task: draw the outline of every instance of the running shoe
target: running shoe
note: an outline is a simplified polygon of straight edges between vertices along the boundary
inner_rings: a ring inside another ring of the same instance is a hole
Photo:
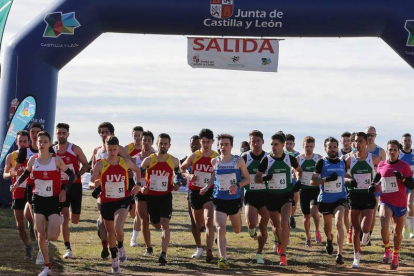
[[[390,269],[393,270],[397,270],[399,266],[399,258],[397,254],[394,254],[393,257],[392,261],[390,265]]]
[[[134,237],[131,237],[130,244],[131,247],[137,247],[138,245],[137,241],[136,240],[136,239],[132,238]]]
[[[283,254],[283,255],[280,256],[280,261],[279,265],[282,266],[286,266],[288,265],[286,257],[287,256]]]
[[[344,263],[343,258],[341,254],[337,254],[336,260],[336,264],[341,265],[345,264]]]
[[[45,266],[44,267],[42,272],[37,275],[40,276],[44,276],[51,275],[52,273],[51,269],[49,267]]]
[[[227,259],[223,258],[219,258],[221,259],[218,261],[217,267],[220,269],[229,269],[230,267],[229,263],[228,263]]]
[[[354,258],[354,260],[351,266],[351,268],[359,268],[360,266],[360,259],[356,258]]]
[[[101,254],[101,258],[104,259],[108,258],[110,254],[108,248],[106,247],[102,249]]]
[[[352,240],[353,236],[353,231],[351,227],[348,232],[347,238],[347,242],[348,244],[352,244],[353,242],[353,238]]]
[[[26,250],[25,259],[30,260],[32,257],[33,248],[31,244],[30,243],[27,247],[26,245]]]
[[[210,250],[207,250],[206,257],[206,262],[209,263],[212,261],[214,256],[213,255],[212,250],[208,249]]]
[[[322,242],[322,237],[320,231],[315,231],[315,240],[317,244],[321,244]]]
[[[203,250],[202,248],[197,248],[196,250],[191,257],[191,258],[195,258],[198,259],[202,256]]]
[[[162,253],[161,253],[158,260],[158,263],[162,264],[166,264],[167,262],[166,255]]]
[[[72,259],[72,253],[71,249],[66,249],[66,252],[63,256],[64,259]]]
[[[153,248],[151,247],[147,247],[145,252],[144,252],[143,256],[152,256],[153,254]]]
[[[384,264],[388,264],[390,260],[391,253],[392,253],[391,249],[386,249],[384,252],[383,258],[382,259],[382,263]]]
[[[411,232],[410,235],[410,239],[414,239],[414,232]]]
[[[410,228],[406,226],[404,226],[403,231],[403,237],[404,239],[408,239],[410,236]]]
[[[251,238],[255,239],[256,241],[257,239],[257,235],[256,228],[251,229],[249,228],[248,227],[248,232]]]
[[[366,233],[363,233],[361,244],[365,246],[367,246],[370,241],[371,238],[370,233],[370,232]]]
[[[38,253],[36,260],[36,264],[39,265],[44,265],[44,260],[42,252],[39,250]]]
[[[119,258],[117,257],[112,259],[111,271],[113,274],[117,274],[121,272],[121,270],[119,264]]]
[[[333,240],[327,240],[326,247],[326,253],[327,251],[328,255],[332,255],[333,253],[333,246],[332,244]]]
[[[124,247],[122,247],[118,249],[119,258],[119,262],[122,263],[127,261],[127,259],[126,252]]]
[[[263,257],[263,255],[258,253],[256,255],[257,264],[264,264],[265,263]]]
[[[311,242],[311,238],[310,238],[306,240],[306,244],[305,245],[307,248],[311,248],[312,246]]]
[[[295,229],[296,227],[296,222],[294,216],[290,216],[289,220],[289,224],[290,228]]]

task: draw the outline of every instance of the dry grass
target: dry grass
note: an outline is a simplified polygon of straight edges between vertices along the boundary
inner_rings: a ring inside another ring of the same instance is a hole
[[[215,263],[207,264],[204,259],[196,260],[190,258],[195,249],[194,243],[190,229],[190,222],[187,210],[187,205],[184,193],[175,193],[174,198],[174,211],[171,223],[171,242],[168,254],[169,263],[165,266],[159,266],[156,262],[160,249],[160,232],[152,229],[152,238],[155,255],[150,257],[143,257],[144,248],[141,233],[139,239],[140,247],[134,248],[129,247],[129,241],[132,231],[132,219],[128,218],[125,228],[125,242],[128,259],[126,263],[121,265],[122,273],[126,275],[256,275],[283,274],[354,275],[393,274],[414,275],[414,240],[403,241],[400,260],[400,268],[397,272],[389,270],[389,266],[380,264],[383,248],[380,238],[378,221],[373,237],[373,246],[363,248],[363,268],[357,270],[349,268],[353,260],[352,245],[345,245],[344,253],[345,265],[341,266],[335,266],[335,255],[327,256],[324,246],[313,246],[310,250],[304,247],[305,238],[299,209],[296,216],[298,228],[292,230],[288,252],[289,267],[282,267],[278,265],[279,258],[272,251],[272,242],[268,241],[265,249],[264,256],[266,261],[266,265],[256,265],[254,257],[257,243],[248,236],[245,225],[241,234],[230,233],[232,227],[228,227],[228,257],[232,268],[226,271],[218,270]],[[52,263],[54,275],[102,275],[110,272],[110,261],[99,259],[101,248],[96,232],[96,223],[97,213],[94,200],[90,195],[90,191],[85,191],[84,195],[82,215],[80,224],[71,226],[71,240],[74,256],[73,260],[65,260],[61,257],[64,252],[64,246],[61,239],[51,244],[49,248],[52,258]],[[15,228],[14,218],[12,211],[1,209],[0,214],[0,243],[2,247],[0,254],[0,275],[37,275],[42,268],[34,264],[36,251],[32,261],[23,260],[24,248]],[[269,240],[274,236],[269,234]]]

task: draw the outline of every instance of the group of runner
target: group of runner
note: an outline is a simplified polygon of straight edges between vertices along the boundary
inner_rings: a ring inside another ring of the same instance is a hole
[[[334,250],[332,229],[335,224],[337,245],[336,264],[343,265],[344,223],[348,234],[348,241],[353,243],[354,251],[353,269],[359,267],[361,259],[361,245],[369,245],[378,206],[384,250],[382,263],[390,263],[390,268],[396,270],[399,265],[398,258],[403,235],[407,238],[414,238],[414,212],[413,187],[414,153],[411,148],[411,135],[403,134],[401,141],[389,140],[386,151],[375,144],[376,132],[375,127],[368,127],[364,132],[344,133],[339,141],[332,137],[325,139],[324,146],[327,157],[314,153],[315,139],[309,135],[303,139],[304,154],[295,151],[295,136],[279,131],[270,138],[271,152],[263,151],[264,139],[262,132],[254,130],[249,133],[249,150],[239,155],[232,154],[233,138],[230,134],[217,135],[217,151],[213,150],[215,136],[211,130],[203,129],[190,140],[191,154],[180,160],[170,155],[171,137],[165,133],[159,134],[156,140],[151,132],[135,126],[132,131],[133,142],[124,147],[120,146],[113,124],[105,122],[97,126],[102,144],[95,149],[89,164],[81,148],[69,142],[69,125],[60,122],[56,127],[57,144],[52,144],[50,135],[38,124],[32,124],[29,130],[16,133],[18,150],[7,157],[4,178],[12,178],[13,206],[19,235],[26,247],[26,258],[30,258],[33,250],[25,230],[24,217],[33,230],[32,239],[37,238],[39,251],[36,263],[45,265],[40,275],[50,275],[51,269],[46,242],[56,240],[62,230],[66,251],[63,258],[73,258],[70,241],[69,220],[76,225],[80,219],[82,196],[81,175],[91,169],[90,187],[98,205],[98,234],[102,244],[101,258],[112,258],[111,273],[120,273],[120,264],[128,260],[124,244],[124,225],[129,212],[134,221],[130,246],[137,246],[136,240],[141,230],[146,248],[144,255],[154,255],[149,224],[161,230],[161,252],[157,262],[166,264],[170,233],[169,223],[172,216],[172,192],[184,185],[188,185],[188,204],[196,250],[192,257],[200,259],[204,252],[200,233],[205,232],[206,262],[214,260],[213,247],[216,229],[218,252],[218,268],[229,268],[227,257],[226,222],[229,217],[234,233],[240,233],[242,224],[241,214],[243,197],[248,234],[258,242],[256,260],[260,264],[264,263],[263,250],[268,237],[267,228],[270,219],[274,236],[274,250],[280,257],[279,265],[286,266],[290,229],[296,227],[295,214],[297,204],[301,206],[306,237],[305,247],[312,247],[311,217],[315,226],[315,243],[322,244],[322,236],[319,230],[321,212],[323,219],[327,254],[332,255]],[[389,222],[393,223],[393,253],[390,246]],[[156,141],[156,151],[152,145]]]

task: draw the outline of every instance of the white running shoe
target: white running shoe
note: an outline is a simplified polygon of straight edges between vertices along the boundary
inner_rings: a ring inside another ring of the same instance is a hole
[[[127,259],[126,252],[124,247],[118,249],[119,262],[122,263],[127,261]]]
[[[360,266],[360,259],[354,258],[354,260],[351,266],[351,268],[359,268]]]
[[[414,232],[411,232],[410,235],[410,239],[414,239]]]
[[[130,244],[131,247],[137,247],[138,245],[137,241],[136,240],[136,239],[132,238],[134,237],[131,237]]]
[[[193,255],[192,254],[191,258],[195,258],[198,259],[202,256],[203,250],[202,248],[197,248]]]
[[[72,259],[72,253],[71,249],[66,249],[66,252],[63,256],[64,259]]]
[[[39,250],[38,253],[36,260],[36,264],[39,265],[44,265],[44,260],[42,252]]]
[[[114,258],[112,260],[111,272],[114,274],[116,274],[120,273],[121,269],[120,271],[119,261],[118,257]]]
[[[44,276],[51,275],[52,273],[51,269],[49,267],[45,266],[44,267],[44,268],[42,272],[37,275],[40,276]]]
[[[367,233],[363,233],[363,235],[362,239],[361,244],[365,246],[368,245],[369,241],[370,243],[370,234],[369,232]]]

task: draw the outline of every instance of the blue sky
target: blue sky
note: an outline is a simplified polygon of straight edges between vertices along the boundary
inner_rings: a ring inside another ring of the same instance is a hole
[[[280,129],[297,137],[297,150],[301,151],[301,141],[305,135],[313,135],[317,140],[316,151],[323,154],[323,139],[329,136],[339,137],[343,131],[363,131],[367,125],[376,126],[378,135],[377,142],[383,148],[389,139],[400,139],[402,133],[413,132],[412,124],[414,117],[411,107],[414,99],[414,71],[390,48],[380,38],[289,38],[280,42],[279,73],[270,73],[193,69],[187,65],[187,38],[183,36],[137,35],[106,33],[98,39],[61,70],[59,77],[57,108],[55,122],[65,122],[71,125],[71,141],[80,145],[89,158],[94,147],[100,144],[97,127],[101,121],[110,121],[115,125],[116,133],[123,145],[129,143],[132,126],[140,125],[157,135],[161,132],[168,132],[172,138],[171,153],[180,158],[189,152],[189,138],[203,127],[212,129],[216,133],[227,132],[235,136],[235,146],[233,152],[238,152],[240,141],[248,139],[248,133],[253,129],[260,129],[265,135],[266,150],[270,148],[270,136]],[[4,44],[53,1],[49,0],[21,0],[14,2],[3,39]]]

